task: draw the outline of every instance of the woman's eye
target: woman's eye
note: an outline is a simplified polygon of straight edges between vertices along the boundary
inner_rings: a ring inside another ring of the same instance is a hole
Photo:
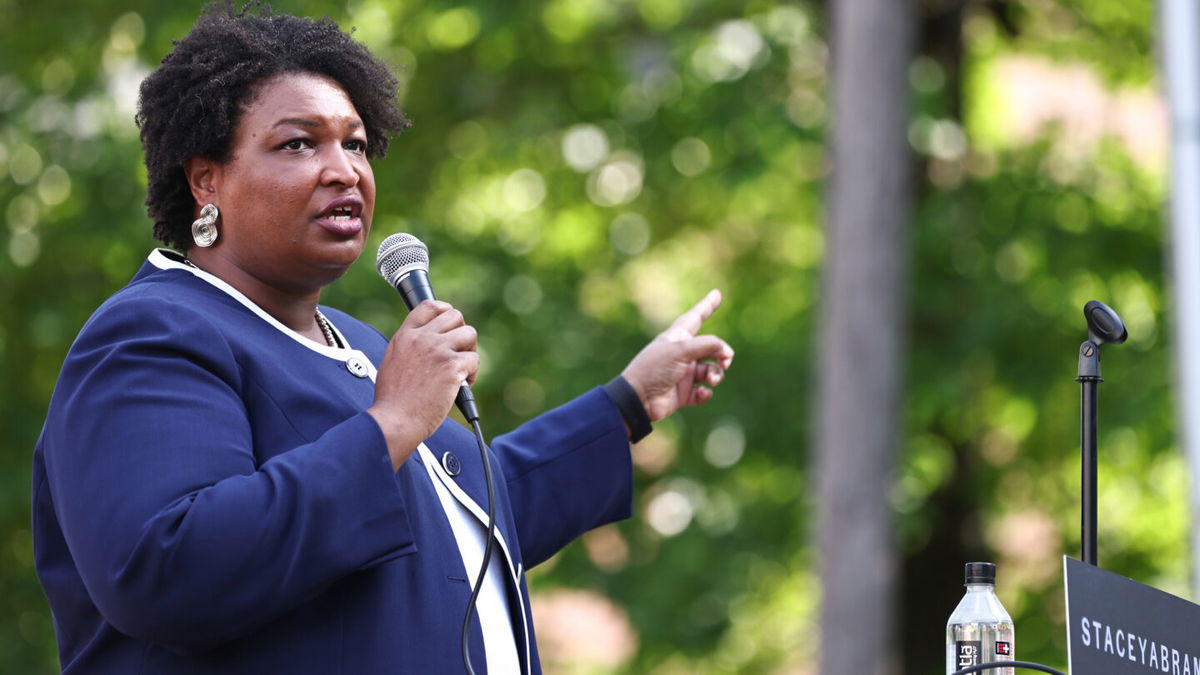
[[[308,144],[304,139],[293,139],[284,144],[284,149],[295,150],[300,150],[305,148]]]
[[[355,139],[345,142],[345,147],[349,150],[360,153],[365,153],[367,148],[365,141]]]

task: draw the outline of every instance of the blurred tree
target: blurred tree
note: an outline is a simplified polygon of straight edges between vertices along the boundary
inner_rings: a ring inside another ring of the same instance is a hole
[[[599,633],[547,645],[547,661],[571,668],[633,672],[762,671],[806,662],[812,649],[802,642],[814,605],[799,499],[804,425],[764,415],[778,399],[803,409],[809,365],[792,352],[805,350],[821,237],[816,215],[821,165],[823,45],[807,4],[666,1],[494,3],[280,0],[277,10],[332,18],[398,67],[404,105],[416,124],[375,167],[379,188],[372,242],[403,229],[429,243],[440,294],[453,300],[479,329],[485,366],[476,390],[489,434],[501,433],[528,416],[610,378],[669,317],[717,285],[728,299],[709,327],[738,346],[737,366],[712,405],[671,419],[634,450],[638,467],[637,518],[591,536],[533,572],[534,593],[556,608],[555,598],[602,597],[613,623],[635,637],[633,649],[617,644],[601,659],[585,648]],[[153,243],[142,206],[144,180],[132,113],[137,83],[194,21],[197,3],[62,3],[3,3],[8,15],[0,58],[8,70],[0,79],[0,172],[0,207],[8,218],[0,258],[3,334],[3,415],[12,429],[1,442],[0,672],[52,672],[55,662],[51,620],[34,575],[29,535],[29,457],[63,354],[88,314],[131,275]],[[323,299],[390,331],[401,319],[396,300],[366,261],[328,290]],[[565,592],[591,588],[593,597]]]
[[[531,574],[538,616],[559,622],[586,615],[608,627],[544,643],[552,672],[703,673],[812,672],[816,667],[817,597],[807,455],[811,338],[825,239],[820,225],[828,111],[823,8],[839,5],[769,0],[556,0],[516,3],[433,0],[278,0],[279,11],[333,18],[398,67],[405,106],[416,123],[375,166],[379,192],[372,242],[403,229],[430,244],[439,293],[456,302],[479,329],[485,366],[476,390],[490,435],[610,377],[667,318],[716,285],[728,298],[710,326],[739,349],[735,367],[709,408],[682,413],[634,448],[638,487],[635,519],[592,533]],[[1100,556],[1107,568],[1180,594],[1186,588],[1186,469],[1175,452],[1162,313],[1160,175],[1142,158],[1155,136],[1116,127],[1117,111],[1135,110],[1116,94],[1152,85],[1149,4],[1109,0],[922,1],[922,12],[960,11],[912,63],[898,62],[914,93],[907,138],[918,156],[902,445],[894,479],[864,486],[888,497],[904,564],[903,648],[907,673],[938,670],[942,628],[959,592],[963,558],[988,557],[1000,563],[1001,594],[1018,623],[1018,654],[1054,665],[1065,661],[1058,555],[1077,549],[1078,387],[1073,381],[1083,302],[1095,296],[1114,306],[1130,325],[1130,342],[1106,354],[1102,395]],[[194,21],[200,3],[0,0],[0,376],[0,673],[56,672],[51,617],[34,575],[29,528],[29,459],[63,354],[90,311],[128,279],[153,244],[143,207],[144,175],[132,115],[137,83]],[[389,331],[400,322],[396,299],[364,263],[328,290],[324,299]],[[1073,98],[1088,115],[1038,131],[1033,105]],[[1095,82],[1082,94],[1058,81],[1013,109],[1013,87],[1034,82],[1030,73]],[[957,67],[932,48],[948,39],[961,44]],[[1088,136],[1099,117],[1108,131]]]
[[[833,163],[827,194],[827,246],[821,295],[816,457],[821,578],[821,673],[891,673],[895,666],[896,553],[890,504],[885,489],[893,472],[901,422],[904,342],[912,196],[909,148],[906,139],[909,110],[907,64],[912,60],[916,22],[915,3],[890,0],[846,0],[833,3],[831,17],[833,126],[829,142]]]
[[[1141,316],[1130,346],[1108,356],[1102,406],[1101,471],[1101,562],[1110,569],[1181,593],[1185,555],[1182,487],[1173,480],[1137,486],[1111,477],[1133,466],[1176,466],[1163,322],[1160,208],[1161,188],[1155,154],[1157,121],[1151,97],[1134,99],[1131,94],[1151,84],[1151,6],[1106,1],[949,0],[924,2],[920,54],[908,72],[918,102],[909,132],[921,170],[911,342],[908,435],[892,499],[899,512],[904,561],[902,627],[905,673],[941,669],[945,656],[927,615],[935,607],[944,621],[961,595],[962,563],[978,558],[999,561],[1001,594],[1018,624],[1017,657],[1062,666],[1065,654],[1058,554],[1079,555],[1078,386],[1074,383],[1076,347],[1087,336],[1081,306],[1092,297],[1111,303],[1124,317]],[[1147,510],[1109,521],[1114,503],[1143,489],[1174,495],[1155,517]],[[1142,519],[1158,518],[1173,533],[1149,545]],[[1119,109],[1138,110],[1139,118],[1119,116]],[[1116,373],[1139,373],[1134,383]]]

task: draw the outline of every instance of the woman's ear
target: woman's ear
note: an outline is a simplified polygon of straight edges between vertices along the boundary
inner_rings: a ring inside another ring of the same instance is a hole
[[[216,186],[217,178],[220,171],[220,165],[211,159],[200,156],[193,156],[184,162],[183,167],[191,192],[197,204],[202,205],[216,202],[217,195]]]

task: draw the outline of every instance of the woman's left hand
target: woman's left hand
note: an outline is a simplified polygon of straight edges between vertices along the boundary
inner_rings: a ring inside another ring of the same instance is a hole
[[[720,305],[722,297],[719,290],[714,289],[692,308],[685,312],[636,355],[622,373],[624,377],[638,394],[652,422],[660,420],[672,414],[680,407],[703,404],[712,398],[712,388],[720,383],[733,360],[734,350],[722,339],[714,335],[697,335],[703,323]]]

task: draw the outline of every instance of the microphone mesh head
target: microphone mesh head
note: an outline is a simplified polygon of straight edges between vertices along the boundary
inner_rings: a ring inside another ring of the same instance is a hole
[[[429,261],[428,250],[424,243],[412,235],[405,233],[398,233],[388,236],[380,245],[377,256],[376,265],[377,271],[393,286],[399,278],[409,271],[419,269],[428,272],[428,265]]]

